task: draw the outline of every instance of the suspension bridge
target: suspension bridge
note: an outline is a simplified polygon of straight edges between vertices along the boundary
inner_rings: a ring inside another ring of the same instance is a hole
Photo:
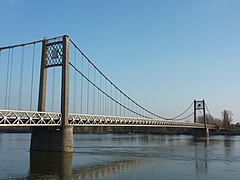
[[[177,116],[168,118],[159,115],[149,110],[138,103],[125,93],[108,78],[81,50],[73,40],[66,35],[22,44],[13,45],[0,48],[0,59],[1,73],[0,80],[2,87],[0,93],[0,126],[17,126],[15,127],[28,126],[32,128],[31,150],[46,150],[73,151],[73,140],[72,142],[73,127],[80,126],[134,126],[157,127],[170,127],[198,129],[208,131],[208,129],[215,129],[215,125],[211,125],[206,123],[196,123],[197,112],[203,112],[205,118],[205,108],[210,113],[204,100],[202,101],[195,101],[185,110]]]

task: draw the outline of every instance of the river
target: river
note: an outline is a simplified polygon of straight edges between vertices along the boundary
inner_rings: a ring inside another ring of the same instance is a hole
[[[240,178],[240,136],[212,136],[208,139],[182,135],[177,136],[161,135],[98,135],[74,134],[74,153],[67,153],[63,154],[59,153],[35,152],[30,153],[29,148],[31,135],[22,133],[18,134],[12,133],[2,133],[0,136],[0,179],[101,179],[108,180],[123,179],[140,180],[151,179],[155,180],[162,179],[182,180],[203,179],[232,180]]]

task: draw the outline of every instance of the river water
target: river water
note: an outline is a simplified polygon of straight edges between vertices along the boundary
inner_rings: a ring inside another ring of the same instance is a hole
[[[164,179],[181,180],[203,179],[232,180],[240,178],[240,136],[212,136],[208,139],[182,135],[178,136],[160,135],[92,135],[74,134],[74,153],[67,153],[63,154],[59,153],[35,152],[30,153],[29,149],[30,141],[30,134],[1,133],[0,136],[0,179],[101,179],[107,180],[116,179],[134,179],[138,180],[153,179]]]

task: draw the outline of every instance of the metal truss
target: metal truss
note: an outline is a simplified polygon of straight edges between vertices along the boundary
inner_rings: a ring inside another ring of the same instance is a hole
[[[198,123],[184,122],[168,120],[153,119],[141,118],[132,117],[110,116],[99,115],[77,114],[69,114],[69,122],[68,122],[70,126],[131,126],[154,127],[167,127],[190,128],[204,128],[204,124]],[[10,110],[0,110],[0,126],[61,126],[61,113],[47,112],[28,111]],[[215,125],[207,125],[207,127],[211,129],[215,129]]]
[[[131,126],[160,127],[170,127],[191,128],[204,128],[204,124],[198,123],[184,122],[168,120],[155,119],[141,118],[131,117],[111,116],[94,115],[78,114],[69,114],[69,124],[73,126],[126,126]],[[215,129],[215,126],[211,125],[208,125],[208,128],[212,128]]]
[[[9,110],[0,110],[0,126],[57,126],[61,125],[61,115],[60,113],[44,112],[26,111],[10,110]]]

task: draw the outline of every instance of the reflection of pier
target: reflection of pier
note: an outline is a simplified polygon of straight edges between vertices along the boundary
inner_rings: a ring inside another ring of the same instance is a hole
[[[130,171],[135,168],[143,165],[149,161],[135,160],[125,160],[113,162],[109,162],[101,164],[96,164],[92,166],[76,168],[72,169],[72,153],[66,153],[44,152],[30,152],[30,168],[29,175],[26,179],[87,179],[102,178],[102,177],[114,175],[114,173],[125,171]]]
[[[195,138],[194,137],[193,142],[195,146],[195,159],[196,157],[195,163],[196,173],[199,174],[197,173],[202,173],[207,174],[208,170],[208,163],[206,162],[208,162],[207,158],[208,160],[207,148],[209,144],[209,138],[204,139],[200,138]],[[200,145],[200,146],[197,145],[201,144]]]
[[[29,173],[30,179],[69,179],[71,178],[72,168],[72,153],[65,153],[47,152],[43,152],[34,151],[30,152],[30,171]]]

